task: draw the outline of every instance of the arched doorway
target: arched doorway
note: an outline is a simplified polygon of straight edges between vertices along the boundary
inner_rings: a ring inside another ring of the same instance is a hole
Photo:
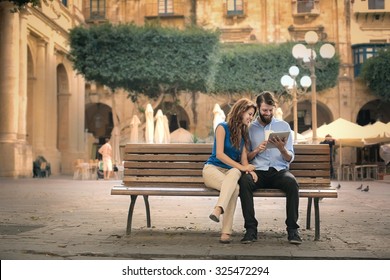
[[[311,101],[307,100],[304,100],[297,103],[298,127],[298,133],[302,133],[302,132],[312,128],[312,114]],[[317,102],[317,128],[324,124],[328,124],[333,121],[333,117],[331,112],[327,106],[321,102]],[[290,125],[291,129],[293,129],[293,109],[291,106],[291,111],[288,118],[285,119]]]
[[[378,100],[374,100],[367,103],[360,109],[356,118],[356,123],[363,126],[372,123],[379,121],[386,123],[390,122],[390,111],[387,109],[390,108],[390,102],[386,102]],[[357,164],[374,163],[383,162],[379,154],[380,148],[380,144],[371,145],[356,149],[356,160]]]
[[[356,119],[356,123],[360,125],[365,125],[370,123],[374,123],[375,121],[379,120],[385,123],[389,122],[390,120],[390,112],[388,108],[390,108],[390,102],[386,102],[378,100],[374,100],[365,104],[359,111]]]
[[[58,100],[57,105],[57,149],[62,152],[68,150],[69,146],[69,101],[70,97],[69,88],[69,82],[67,73],[65,68],[63,64],[59,64],[57,67],[57,96]]]
[[[158,109],[161,109],[164,115],[166,115],[168,119],[169,125],[169,131],[172,132],[180,127],[181,128],[188,130],[190,126],[190,123],[188,115],[186,111],[179,105],[175,104],[171,102],[164,102],[158,106],[155,110],[156,113]]]
[[[92,133],[95,138],[99,139],[99,144],[104,144],[104,140],[106,137],[109,138],[111,137],[111,133],[114,126],[113,121],[112,109],[108,105],[101,103],[91,103],[86,105],[85,116],[85,129],[90,133]]]

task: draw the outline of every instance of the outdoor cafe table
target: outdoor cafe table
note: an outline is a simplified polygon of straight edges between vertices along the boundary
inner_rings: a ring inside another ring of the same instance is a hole
[[[361,181],[364,177],[364,173],[366,179],[371,178],[371,174],[373,175],[373,179],[377,179],[378,169],[378,165],[376,164],[365,164],[361,165],[358,165],[354,166],[353,174],[353,178],[355,182],[357,179],[361,179]],[[360,173],[360,177],[359,175]]]

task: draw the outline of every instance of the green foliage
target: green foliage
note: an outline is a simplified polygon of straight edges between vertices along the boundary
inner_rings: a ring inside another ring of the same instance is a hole
[[[296,65],[300,68],[300,74],[297,80],[304,75],[310,75],[309,70],[304,69],[300,66],[292,55],[291,51],[294,43],[286,43],[277,45],[228,45],[222,48],[221,53],[221,57],[215,81],[214,92],[236,93],[258,93],[267,90],[279,93],[286,92],[280,82],[281,77],[286,74],[291,66]],[[338,56],[330,60],[326,67],[322,70],[316,68],[317,84],[317,90],[320,91],[324,89],[334,87],[337,82],[339,62]]]
[[[362,67],[361,75],[363,79],[368,85],[368,86],[373,92],[377,96],[384,101],[390,101],[390,49],[379,51],[377,56],[371,58],[365,61]]]
[[[208,91],[208,87],[213,84],[213,68],[217,55],[219,43],[219,37],[217,33],[192,27],[185,30],[147,26],[139,27],[132,24],[113,25],[106,24],[93,26],[89,29],[77,27],[70,31],[70,57],[75,69],[89,81],[94,81],[105,85],[113,89],[122,88],[130,92],[132,99],[136,99],[137,93],[141,92],[152,98],[163,92],[175,93],[180,90],[199,91]]]
[[[25,7],[29,4],[31,4],[33,6],[39,6],[40,4],[40,0],[0,0],[0,2],[11,2],[15,5],[15,9],[12,10],[12,12],[16,12]]]
[[[293,43],[262,45],[232,45],[226,44],[220,47],[219,42],[219,36],[216,32],[208,31],[195,27],[189,27],[185,30],[181,30],[161,27],[157,24],[140,27],[133,24],[114,25],[106,24],[93,26],[91,28],[77,27],[70,31],[70,58],[76,70],[88,80],[104,84],[112,89],[123,88],[129,92],[131,97],[134,101],[139,93],[143,93],[152,98],[162,93],[175,93],[181,90],[221,93],[257,93],[268,90],[281,94],[286,92],[280,83],[280,78],[287,73],[291,65],[297,65],[300,69],[300,75],[297,79],[304,75],[309,75],[309,71],[299,66],[291,53]],[[335,86],[337,82],[339,63],[339,59],[337,55],[322,69],[316,69],[318,91]],[[317,63],[322,63],[320,57]]]

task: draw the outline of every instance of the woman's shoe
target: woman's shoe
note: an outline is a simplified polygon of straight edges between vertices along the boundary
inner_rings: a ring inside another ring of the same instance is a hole
[[[209,215],[209,218],[215,222],[219,223],[218,222],[220,221],[218,217],[214,214],[213,213]]]
[[[221,238],[219,240],[220,243],[225,244],[230,244],[233,240],[230,236],[230,234],[225,234],[225,235],[223,238],[221,235]]]
[[[220,222],[219,216],[221,215],[222,211],[221,212],[221,207],[215,207],[214,211],[209,215],[209,218],[215,222],[218,222],[216,223]]]

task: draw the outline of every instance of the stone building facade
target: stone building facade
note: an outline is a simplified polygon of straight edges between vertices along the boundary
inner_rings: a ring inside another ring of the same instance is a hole
[[[71,62],[66,58],[69,51],[68,39],[69,29],[84,22],[84,17],[81,11],[82,1],[68,1],[67,7],[58,1],[41,1],[41,7],[29,7],[17,13],[9,12],[14,7],[10,2],[4,1],[0,2],[0,150],[2,161],[0,168],[0,176],[18,177],[32,175],[32,163],[37,156],[43,156],[50,163],[52,172],[56,174],[62,171],[69,172],[73,170],[72,164],[73,160],[85,154],[84,137],[85,81],[73,71]]]
[[[306,31],[315,31],[323,41],[333,42],[341,60],[337,87],[317,93],[317,127],[341,117],[360,124],[380,118],[384,122],[390,121],[390,112],[384,108],[389,105],[379,101],[358,78],[360,65],[380,48],[390,43],[390,0],[377,1],[365,0],[145,0],[100,0],[48,1],[44,0],[39,8],[28,8],[26,13],[12,14],[8,12],[10,3],[0,1],[0,48],[1,52],[0,77],[0,153],[9,159],[6,165],[0,166],[0,176],[28,176],[31,172],[31,162],[38,155],[44,155],[52,164],[54,173],[71,173],[74,159],[81,158],[88,159],[94,156],[90,148],[99,144],[100,139],[110,135],[115,125],[121,130],[121,140],[124,144],[129,137],[134,115],[140,119],[139,140],[143,140],[145,125],[144,111],[147,103],[151,103],[155,110],[159,108],[167,109],[170,121],[188,130],[199,139],[206,139],[212,135],[213,107],[217,103],[226,111],[233,102],[242,96],[211,96],[201,93],[180,93],[178,105],[173,106],[174,101],[168,96],[155,100],[140,99],[137,103],[132,103],[125,92],[119,91],[113,95],[104,87],[86,82],[72,70],[72,66],[66,56],[69,50],[67,43],[68,30],[78,24],[122,23],[131,22],[140,25],[157,20],[161,25],[182,28],[189,24],[196,24],[208,29],[220,29],[222,43],[257,43],[261,44],[303,41]],[[304,117],[311,114],[311,96],[301,96],[298,101],[299,122],[304,122]],[[286,121],[292,122],[292,103],[282,103],[281,107]],[[353,162],[357,159],[353,150],[344,154],[343,162]],[[306,127],[303,123],[300,132]]]

